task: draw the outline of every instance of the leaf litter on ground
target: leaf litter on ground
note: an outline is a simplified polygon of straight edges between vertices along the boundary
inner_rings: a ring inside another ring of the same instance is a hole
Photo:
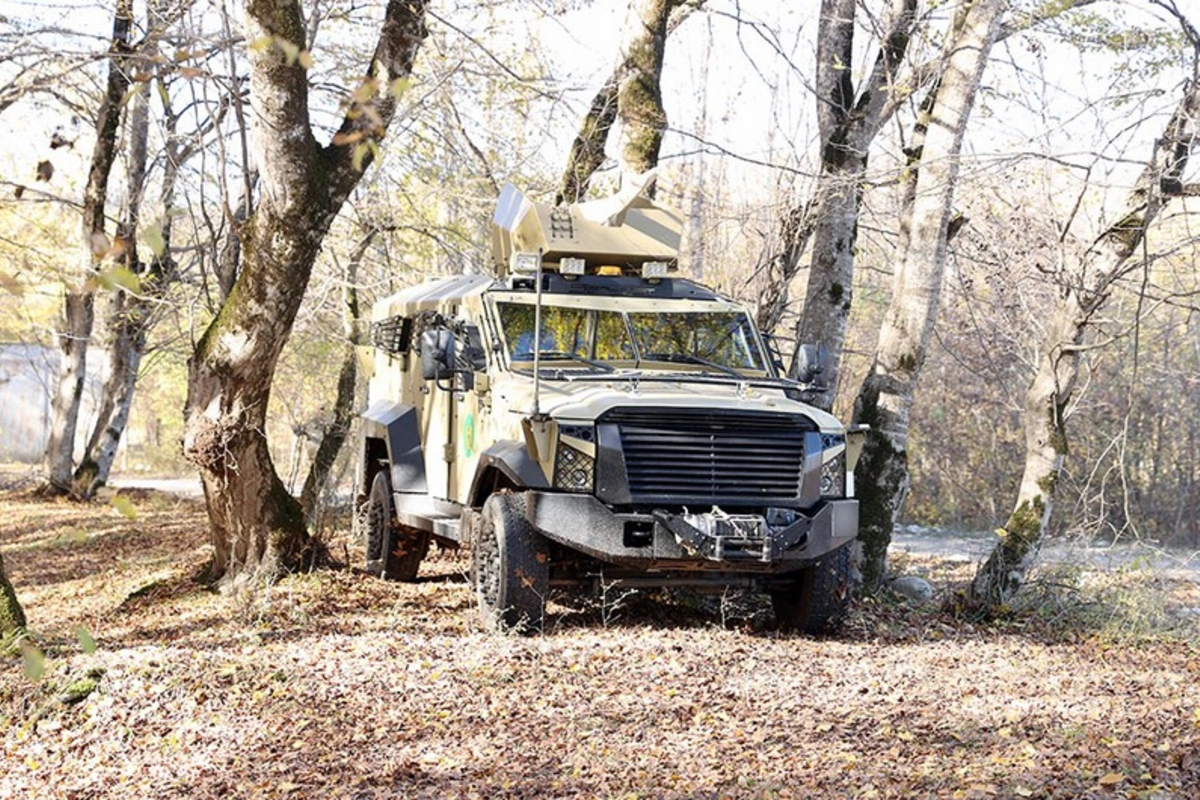
[[[713,797],[1191,797],[1200,796],[1200,656],[1192,618],[1173,609],[1195,603],[1195,586],[1115,576],[1124,605],[1076,580],[1064,591],[1061,575],[1044,578],[1058,593],[1032,588],[1025,603],[992,620],[881,598],[860,602],[839,636],[811,638],[773,631],[768,607],[755,597],[696,598],[682,593],[620,595],[606,608],[594,598],[556,597],[543,635],[530,637],[486,634],[475,625],[464,554],[434,551],[416,584],[390,584],[345,567],[291,576],[264,591],[228,596],[195,582],[209,555],[203,505],[164,496],[135,496],[133,516],[103,504],[49,503],[12,493],[0,496],[0,546],[44,659],[38,681],[24,672],[20,650],[0,663],[0,798],[51,797]],[[931,558],[910,562],[950,598],[970,579],[966,567]],[[330,552],[356,554],[345,530],[334,532]],[[1129,612],[1140,594],[1153,613]],[[86,536],[54,545],[69,530]]]

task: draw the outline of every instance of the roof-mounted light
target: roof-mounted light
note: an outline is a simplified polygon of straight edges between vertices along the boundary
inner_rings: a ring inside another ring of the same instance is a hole
[[[510,259],[510,272],[517,274],[536,274],[540,268],[541,257],[539,253],[535,252],[512,252]]]
[[[564,275],[584,275],[586,271],[586,262],[584,258],[570,257],[563,257],[559,263],[559,272]]]
[[[621,266],[609,265],[597,267],[596,274],[600,276],[620,276],[624,274]]]
[[[643,263],[641,275],[645,279],[660,279],[666,277],[668,273],[668,263],[661,261],[648,261]]]

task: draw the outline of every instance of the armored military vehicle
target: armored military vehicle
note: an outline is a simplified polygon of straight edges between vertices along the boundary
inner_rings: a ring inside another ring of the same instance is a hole
[[[857,533],[858,505],[853,496],[853,468],[863,436],[811,405],[816,368],[801,381],[788,380],[746,307],[677,274],[681,219],[674,211],[645,197],[645,182],[610,198],[566,206],[533,203],[510,185],[503,190],[493,221],[492,274],[450,277],[405,289],[373,306],[369,398],[362,430],[359,511],[369,571],[390,579],[413,580],[432,542],[470,547],[472,589],[485,618],[497,626],[536,632],[543,624],[546,598],[553,587],[594,585],[748,587],[770,593],[780,625],[816,633],[837,625],[848,607],[851,544]]]

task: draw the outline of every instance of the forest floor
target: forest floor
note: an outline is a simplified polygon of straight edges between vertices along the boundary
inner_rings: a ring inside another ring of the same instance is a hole
[[[0,492],[0,548],[36,638],[0,656],[0,798],[746,797],[1196,798],[1200,786],[1200,584],[1136,563],[1113,571],[1061,564],[1038,572],[1023,601],[996,620],[954,614],[951,600],[970,578],[971,564],[923,554],[901,555],[896,566],[932,581],[939,597],[924,607],[889,598],[859,604],[841,634],[823,639],[778,633],[763,602],[740,593],[717,598],[624,593],[555,602],[542,636],[484,634],[477,629],[460,553],[435,553],[414,585],[389,584],[343,566],[292,576],[267,590],[220,595],[194,581],[210,554],[201,502],[146,490],[127,490],[107,503],[38,502],[22,492]],[[352,564],[362,555],[341,526],[325,533],[333,558]]]

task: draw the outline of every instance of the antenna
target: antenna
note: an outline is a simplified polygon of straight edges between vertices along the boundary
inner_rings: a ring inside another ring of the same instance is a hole
[[[537,252],[538,256],[535,278],[536,282],[533,356],[534,385],[533,390],[533,404],[532,417],[537,418],[540,414],[540,356],[542,332],[541,326],[542,310],[542,291],[543,281],[542,250],[540,247]]]

